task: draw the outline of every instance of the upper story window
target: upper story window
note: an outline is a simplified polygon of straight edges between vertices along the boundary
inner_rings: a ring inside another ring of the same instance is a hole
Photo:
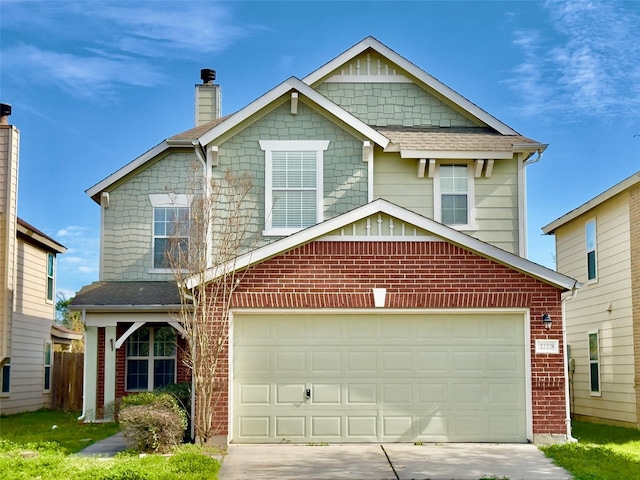
[[[159,194],[150,196],[153,207],[153,270],[167,271],[171,269],[172,259],[177,259],[177,255],[188,252],[190,219],[189,199],[187,195],[167,195]]]
[[[126,391],[140,391],[153,390],[172,383],[176,382],[176,365],[177,339],[175,330],[170,327],[141,327],[132,334],[126,341]]]
[[[593,281],[597,280],[597,252],[596,229],[596,220],[591,220],[586,223],[585,228],[586,254],[587,277],[588,281]]]
[[[287,235],[323,221],[323,153],[328,147],[330,141],[260,141],[260,146],[265,152],[265,235]]]
[[[474,179],[472,169],[467,163],[456,163],[448,164],[442,163],[437,166],[434,181],[434,216],[436,221],[455,227],[475,227],[474,192]]]
[[[55,256],[51,253],[47,253],[47,275],[46,296],[46,300],[52,302],[54,297],[55,281]]]

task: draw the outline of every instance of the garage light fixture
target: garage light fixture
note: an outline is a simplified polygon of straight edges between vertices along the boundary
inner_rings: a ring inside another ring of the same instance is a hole
[[[546,329],[550,329],[552,323],[552,319],[550,315],[548,313],[544,313],[542,316],[542,321]]]

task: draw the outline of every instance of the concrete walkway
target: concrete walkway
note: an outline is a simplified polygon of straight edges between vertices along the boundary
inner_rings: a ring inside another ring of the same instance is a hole
[[[418,479],[441,480],[476,480],[494,477],[501,479],[506,476],[509,480],[563,480],[573,478],[565,470],[554,465],[535,446],[526,444],[430,444],[420,445],[395,443],[391,444],[346,444],[323,446],[289,445],[230,445],[219,474],[219,480],[274,479],[353,480],[357,479],[376,480],[401,480]]]
[[[79,456],[89,456],[112,457],[117,453],[127,450],[128,444],[125,438],[123,436],[121,431],[109,437],[95,443],[76,453]]]

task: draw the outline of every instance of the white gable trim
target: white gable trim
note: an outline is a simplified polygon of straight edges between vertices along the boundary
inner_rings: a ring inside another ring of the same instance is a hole
[[[217,126],[202,135],[198,140],[203,145],[208,144],[220,136],[232,129],[258,112],[273,103],[292,90],[295,90],[308,99],[361,134],[366,138],[384,148],[389,144],[389,140],[383,135],[349,113],[295,77],[292,77],[242,109]]]
[[[169,148],[169,143],[165,140],[129,163],[90,188],[85,192],[92,198],[107,188],[114,183],[143,165]],[[191,145],[189,148],[193,148]],[[97,201],[99,204],[99,199]]]
[[[240,269],[253,265],[307,243],[352,223],[377,213],[383,213],[428,231],[445,241],[457,245],[529,275],[556,286],[571,290],[580,286],[576,280],[469,236],[452,228],[420,215],[382,199],[378,199],[365,205],[291,235],[273,243],[264,246],[239,257],[228,264],[209,269],[205,275],[205,281],[210,281],[222,273]],[[188,288],[194,288],[200,278],[196,276],[185,282]]]
[[[504,135],[517,135],[517,132],[462,96],[389,48],[373,37],[369,36],[343,53],[302,79],[304,83],[314,86],[332,72],[367,49],[371,48],[391,61],[441,95],[475,117]]]
[[[600,194],[583,204],[577,208],[562,216],[542,228],[543,234],[554,234],[556,229],[560,227],[581,215],[596,207],[613,197],[640,182],[640,170],[634,174]]]

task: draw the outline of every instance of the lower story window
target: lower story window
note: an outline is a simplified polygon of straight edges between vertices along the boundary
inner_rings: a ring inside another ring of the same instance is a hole
[[[170,327],[142,327],[134,332],[127,341],[126,352],[126,391],[149,391],[176,382],[176,331]]]
[[[0,393],[5,394],[10,393],[10,383],[11,363],[9,358],[7,358],[2,365],[0,372],[1,388]]]
[[[50,391],[51,389],[52,362],[53,358],[52,344],[49,342],[44,343],[44,383],[43,387],[44,391]]]
[[[600,368],[599,345],[599,332],[593,332],[588,334],[589,340],[589,363],[590,369],[589,373],[590,375],[590,390],[592,395],[599,395],[601,390],[600,381]]]

